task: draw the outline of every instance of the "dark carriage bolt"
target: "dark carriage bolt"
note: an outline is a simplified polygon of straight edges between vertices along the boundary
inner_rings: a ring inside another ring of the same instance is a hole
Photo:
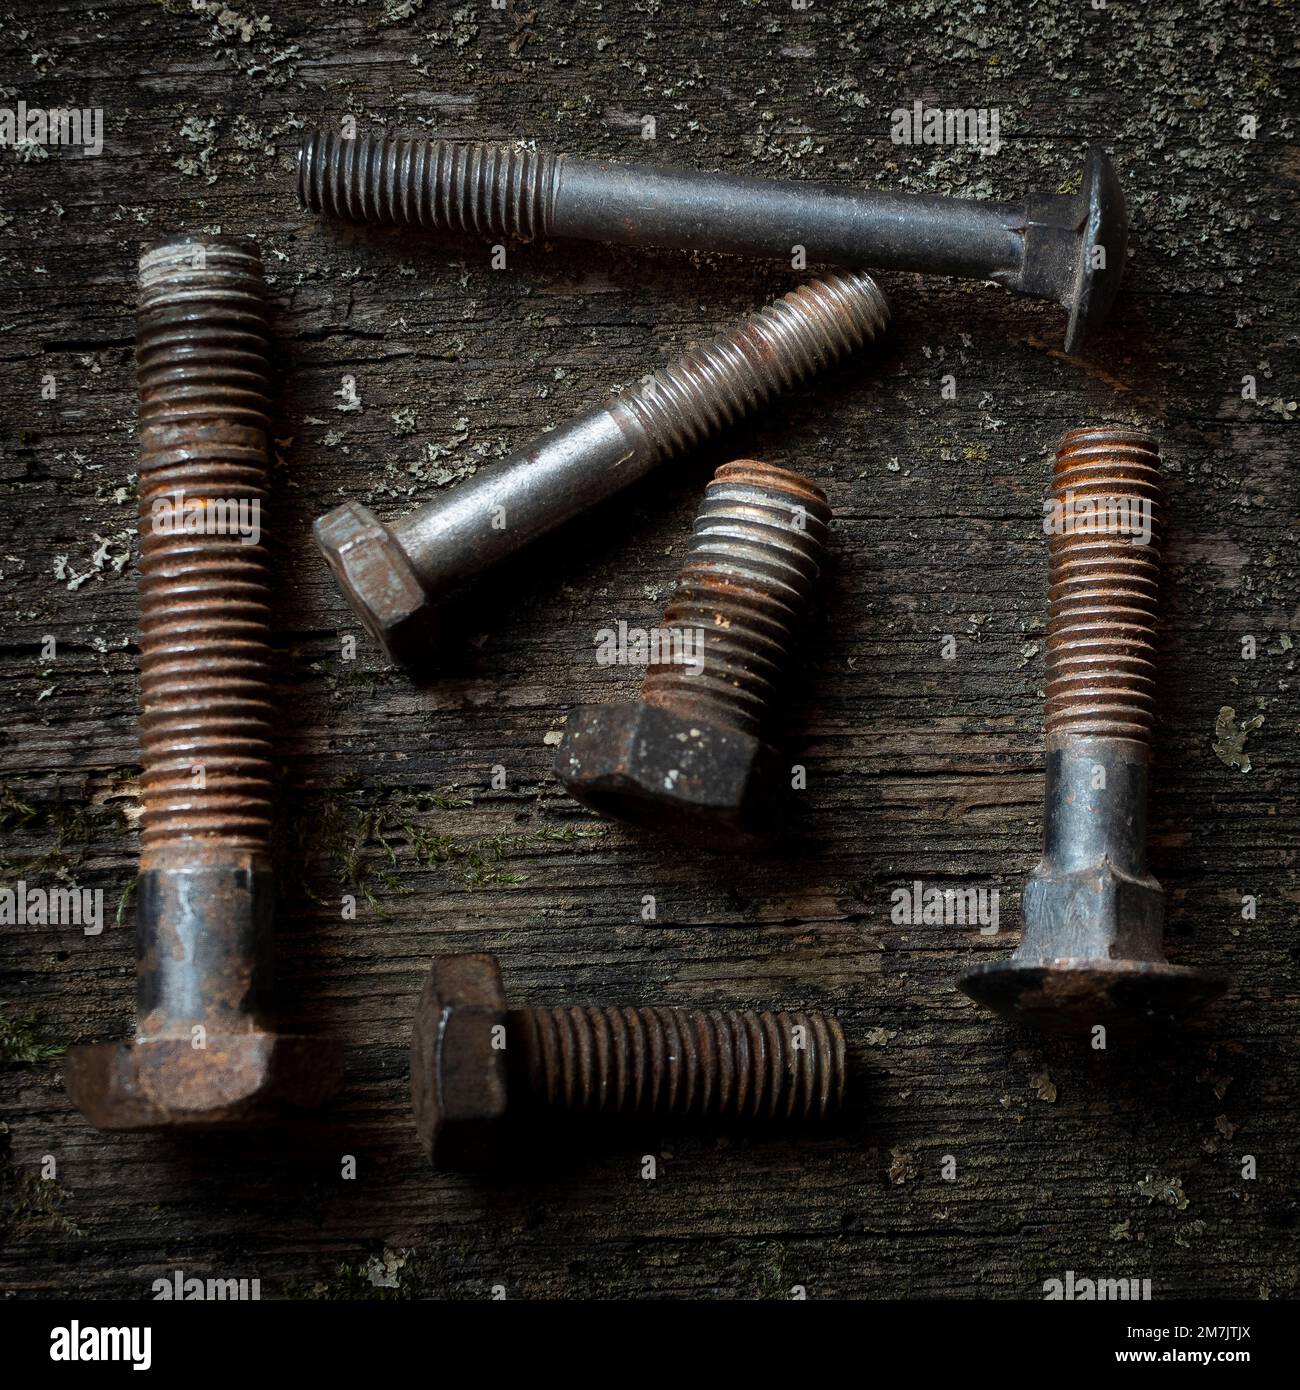
[[[492,239],[558,237],[789,258],[800,245],[809,262],[938,273],[997,282],[1011,291],[1058,301],[1069,313],[1065,350],[1074,352],[1111,308],[1124,269],[1128,226],[1126,205],[1113,166],[1099,146],[1089,148],[1078,194],[1040,193],[1014,203],[909,194],[862,192],[833,186],[589,161],[503,144],[369,136],[348,139],[323,128],[306,134],[299,153],[298,190],[302,206],[357,222],[413,226]]]
[[[789,787],[789,774],[763,736],[824,559],[831,512],[823,492],[798,474],[751,460],[723,464],[707,488],[686,563],[658,631],[679,647],[647,671],[639,700],[629,704],[582,707],[570,714],[555,762],[556,775],[572,796],[595,810],[716,848],[744,847],[761,839]]]
[[[395,522],[384,524],[360,503],[348,502],[315,522],[316,541],[355,612],[392,659],[414,662],[428,655],[434,603],[454,587],[649,473],[655,466],[694,447],[884,332],[888,317],[887,303],[870,276],[857,272],[808,283],[754,314],[730,332],[690,352],[595,409],[529,443],[502,462]]]
[[[141,727],[143,804],[137,911],[137,1031],[134,1040],[75,1047],[68,1054],[66,1085],[75,1104],[98,1128],[161,1129],[247,1124],[285,1104],[317,1104],[338,1085],[342,1052],[332,1041],[276,1032],[272,1018],[272,791],[275,745],[270,600],[273,581],[267,536],[270,339],[260,256],[255,246],[242,240],[206,237],[162,242],[142,252],[136,353],[139,405]]]
[[[545,1114],[734,1126],[821,1122],[842,1105],[847,1079],[846,1043],[838,1019],[816,1012],[693,1011],[643,1007],[508,1008],[497,960],[491,954],[455,954],[435,959],[416,1006],[411,1053],[412,1102],[416,1131],[435,1168],[466,1166],[506,1149],[504,1123],[522,1116],[534,1122]]]
[[[1047,753],[1044,852],[1023,893],[1023,942],[1007,961],[974,967],[959,982],[966,994],[1008,1018],[1056,1032],[1083,1033],[1098,1025],[1130,1031],[1183,1016],[1220,994],[1227,982],[1198,970],[1169,964],[1163,952],[1164,892],[1146,867],[1146,812],[1149,753],[1156,706],[1155,671],[1162,491],[1157,442],[1142,432],[1122,426],[1070,430],[1058,446],[1051,506],[1050,610],[1047,634]]]

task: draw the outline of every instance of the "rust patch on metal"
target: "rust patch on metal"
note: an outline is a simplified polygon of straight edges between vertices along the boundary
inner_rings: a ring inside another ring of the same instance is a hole
[[[585,1115],[611,1120],[638,1118],[719,1124],[816,1123],[828,1119],[843,1103],[848,1074],[847,1049],[839,1020],[816,1012],[692,1011],[670,1008],[612,1007],[508,1008],[496,959],[484,954],[444,956],[435,961],[419,998],[414,1021],[411,1063],[413,1113],[420,1141],[435,1166],[460,1166],[484,1160],[505,1145],[504,1124],[524,1114],[535,1123],[544,1116]]]
[[[237,239],[201,237],[164,242],[142,253],[136,358],[139,394],[141,737],[143,803],[137,943],[137,1034],[132,1041],[71,1048],[65,1073],[69,1094],[92,1123],[106,1129],[226,1126],[260,1120],[283,1104],[315,1105],[340,1083],[342,1054],[334,1042],[278,1034],[269,1022],[272,787],[274,782],[275,709],[271,668],[271,563],[265,537],[269,530],[270,337],[260,259],[255,245]]]

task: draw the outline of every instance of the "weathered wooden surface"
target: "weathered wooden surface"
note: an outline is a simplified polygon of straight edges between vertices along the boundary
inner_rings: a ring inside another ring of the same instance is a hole
[[[191,1141],[97,1134],[69,1107],[56,1058],[2,1070],[3,1289],[144,1296],[160,1274],[258,1277],[268,1295],[625,1296],[1037,1296],[1052,1276],[1151,1277],[1155,1295],[1291,1296],[1296,1286],[1296,910],[1295,505],[1295,8],[1290,4],[931,5],[638,4],[258,3],[247,42],[211,5],[24,1],[3,17],[5,104],[103,106],[107,140],[101,157],[0,158],[3,397],[3,879],[103,888],[111,914],[134,872],[136,678],[132,322],[137,243],[188,227],[253,234],[272,274],[284,368],[282,445],[286,820],[304,867],[288,870],[280,940],[288,1017],[348,1041],[350,1081],[336,1108],[294,1132]],[[307,539],[310,519],[347,495],[394,514],[795,283],[782,267],[564,244],[517,249],[497,272],[482,247],[319,224],[296,209],[292,158],[300,125],[350,113],[367,127],[526,137],[577,153],[1007,198],[1074,177],[1089,136],[1109,145],[1131,195],[1136,250],[1108,332],[1083,358],[1063,357],[1061,311],[984,286],[884,276],[898,319],[893,343],[545,543],[483,587],[475,644],[423,687],[341,640],[357,631]],[[1152,815],[1154,868],[1170,889],[1171,955],[1232,972],[1229,997],[1166,1050],[1087,1055],[1006,1029],[954,990],[960,968],[1015,944],[1020,883],[1038,854],[1046,555],[1038,521],[1052,444],[1064,427],[1105,418],[1146,423],[1164,440],[1172,512],[1161,737]],[[594,663],[596,628],[657,618],[710,468],[745,453],[808,470],[836,507],[835,562],[787,736],[810,770],[797,843],[754,863],[672,850],[595,820],[558,791],[547,738],[575,702],[631,695],[637,672]],[[794,1144],[649,1136],[661,1175],[643,1180],[640,1151],[528,1160],[510,1185],[426,1174],[409,1128],[405,1051],[414,996],[430,956],[452,948],[499,951],[514,999],[821,1007],[839,1011],[854,1041],[855,1108],[840,1132]],[[132,1001],[130,909],[98,938],[52,928],[0,927],[7,1053],[127,1034]],[[888,112],[914,101],[1000,109],[1002,152],[892,146]],[[1001,889],[1002,932],[891,923],[890,890],[913,882]],[[1243,773],[1212,751],[1222,705],[1263,718]],[[362,410],[340,411],[343,376],[354,376]],[[340,919],[346,892],[362,895],[357,921]]]

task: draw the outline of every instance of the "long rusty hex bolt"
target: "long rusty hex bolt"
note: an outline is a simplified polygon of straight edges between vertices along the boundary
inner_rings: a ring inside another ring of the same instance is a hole
[[[264,526],[269,474],[270,338],[260,257],[254,244],[206,236],[160,242],[141,253],[136,355],[140,409],[141,667],[143,806],[137,918],[137,1035],[131,1041],[74,1047],[67,1056],[66,1085],[77,1107],[100,1129],[140,1129],[232,1125],[257,1120],[281,1103],[315,1105],[338,1085],[342,1058],[335,1042],[276,1032],[271,1018],[273,881],[271,855],[274,714],[269,601],[273,579]]]
[[[707,487],[687,560],[659,631],[661,661],[648,669],[638,701],[627,704],[583,707],[571,712],[555,761],[555,773],[572,796],[596,810],[716,848],[744,847],[760,841],[789,787],[788,774],[763,736],[824,560],[831,511],[821,490],[796,473],[751,459],[724,464]]]
[[[1124,197],[1109,158],[1095,145],[1088,153],[1077,194],[1039,193],[1015,203],[853,190],[835,186],[581,160],[512,145],[379,136],[346,138],[322,127],[306,134],[299,153],[298,192],[303,207],[339,218],[504,239],[569,238],[789,258],[798,244],[811,262],[918,271],[995,281],[1011,291],[1056,300],[1069,312],[1065,348],[1072,353],[1111,308],[1125,265],[1128,222]]]
[[[488,1157],[508,1118],[537,1119],[546,1114],[586,1115],[606,1120],[704,1122],[721,1126],[822,1122],[842,1104],[847,1080],[847,1053],[839,1020],[817,1012],[689,1011],[673,1008],[613,1007],[508,1008],[496,958],[489,954],[456,954],[435,959],[416,1006],[411,1055],[412,1102],[416,1131],[434,1167],[464,1167]]]
[[[1050,508],[1050,613],[1047,632],[1047,757],[1043,856],[1024,889],[1022,943],[1007,961],[974,967],[959,982],[970,997],[1012,1020],[1057,1032],[1082,1034],[1098,1024],[1128,1032],[1183,1016],[1220,994],[1227,982],[1200,970],[1168,964],[1163,951],[1164,893],[1146,863],[1146,813],[1149,753],[1156,708],[1155,673],[1162,493],[1157,442],[1143,432],[1119,426],[1074,429],[1058,445]]]
[[[524,446],[499,465],[488,468],[440,498],[391,523],[381,523],[365,506],[350,501],[315,522],[315,537],[342,590],[363,623],[393,660],[417,662],[427,654],[435,602],[451,589],[652,471],[657,465],[693,447],[879,336],[889,320],[887,305],[875,282],[862,272],[831,276],[798,288],[709,343],[690,352],[603,404]]]

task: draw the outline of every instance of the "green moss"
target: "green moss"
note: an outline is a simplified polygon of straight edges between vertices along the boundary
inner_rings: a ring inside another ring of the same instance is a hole
[[[377,846],[389,864],[396,864],[396,855],[383,836],[377,812],[329,802],[325,807],[310,813],[297,826],[303,862],[324,861],[339,886],[360,896],[376,911],[383,911],[376,891],[409,892],[397,876],[370,852]],[[308,887],[305,891],[317,902],[326,901]]]
[[[471,800],[450,793],[397,792],[365,806],[337,800],[302,808],[292,819],[290,863],[299,866],[288,877],[301,877],[303,890],[315,903],[326,901],[306,883],[309,867],[322,864],[341,889],[362,897],[372,910],[383,914],[381,894],[408,894],[414,891],[407,879],[410,869],[448,868],[471,890],[523,882],[525,876],[502,866],[524,843],[520,838],[496,836],[470,842],[444,828],[438,817],[473,805]]]
[[[500,868],[514,842],[496,837],[470,846],[463,851],[462,878],[468,888],[475,889],[501,884],[517,884],[525,881],[525,875]]]
[[[571,844],[577,840],[602,838],[609,832],[606,826],[578,827],[566,827],[540,830],[535,837],[542,841],[549,841],[566,845]]]
[[[65,1049],[65,1045],[39,1042],[37,1036],[39,1017],[34,1014],[11,1018],[0,1013],[0,1064],[22,1065],[46,1061],[61,1056]]]
[[[26,1229],[78,1236],[85,1234],[61,1209],[68,1195],[55,1180],[41,1178],[22,1169],[6,1156],[0,1158],[0,1231],[5,1232],[21,1227]]]
[[[0,787],[0,830],[7,831],[24,826],[38,816],[37,808],[22,800],[10,787]]]
[[[128,881],[119,898],[115,913],[115,924],[120,927],[123,925],[126,911],[135,892],[138,879],[132,876]]]
[[[48,875],[66,879],[82,864],[93,840],[118,826],[118,819],[112,811],[89,810],[84,806],[61,801],[30,803],[8,787],[0,788],[0,831],[25,833],[51,840],[46,847],[27,857],[0,856],[0,874],[14,878],[34,878]]]
[[[409,821],[401,825],[401,832],[415,862],[422,867],[428,868],[440,865],[453,865],[467,888],[475,889],[497,884],[521,883],[525,876],[499,867],[520,843],[517,838],[493,837],[465,844],[445,833],[434,833]]]
[[[318,1287],[322,1290],[314,1296],[329,1301],[390,1301],[400,1299],[405,1296],[400,1286],[395,1288],[377,1286],[369,1278],[363,1265],[341,1263],[336,1269],[334,1275],[326,1284]]]
[[[788,1249],[784,1242],[772,1240],[755,1240],[735,1239],[724,1243],[732,1258],[727,1261],[729,1265],[749,1268],[753,1278],[752,1297],[758,1299],[788,1299],[795,1280],[787,1272]]]

